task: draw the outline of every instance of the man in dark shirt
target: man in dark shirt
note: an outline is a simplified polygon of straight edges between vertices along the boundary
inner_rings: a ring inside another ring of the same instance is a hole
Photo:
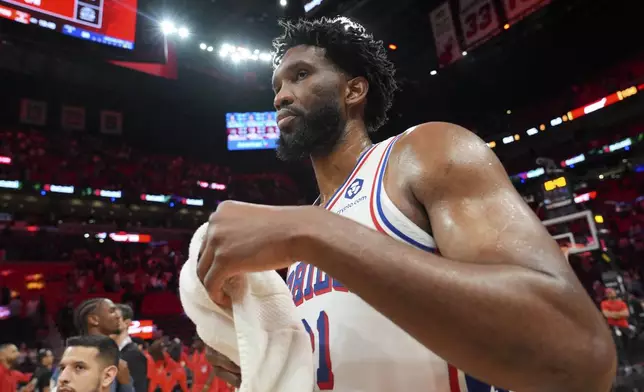
[[[126,361],[133,381],[133,386],[137,392],[143,391],[144,392],[148,391],[147,359],[130,337],[128,331],[134,317],[133,310],[129,305],[123,304],[117,304],[117,312],[120,318],[120,333],[116,335],[112,336],[119,347],[121,358]]]
[[[33,374],[31,379],[30,384],[34,385],[34,392],[50,392],[50,380],[52,376],[53,361],[54,359],[52,351],[47,349],[42,349],[38,351],[38,366],[36,370]]]
[[[115,304],[110,300],[106,298],[93,298],[83,302],[75,309],[74,316],[74,323],[76,328],[81,336],[103,336],[107,337],[120,334],[121,322],[121,317]],[[118,367],[116,378],[110,388],[110,392],[134,392],[135,388],[127,362],[119,356]],[[52,384],[56,385],[60,372],[60,367],[52,376]],[[143,389],[135,392],[147,392]]]

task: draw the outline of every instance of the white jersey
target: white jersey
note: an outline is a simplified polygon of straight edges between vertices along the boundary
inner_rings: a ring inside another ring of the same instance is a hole
[[[289,268],[287,283],[305,327],[310,336],[315,360],[316,382],[315,391],[329,391],[348,392],[352,391],[385,392],[395,391],[416,392],[488,392],[497,390],[465,374],[449,365],[356,295],[348,291],[342,283],[315,267],[304,262],[297,262]],[[398,137],[394,137],[371,147],[361,156],[352,172],[326,205],[327,209],[411,245],[430,252],[437,252],[436,245],[432,237],[417,226],[400,211],[388,197],[383,185],[383,180],[390,152]]]

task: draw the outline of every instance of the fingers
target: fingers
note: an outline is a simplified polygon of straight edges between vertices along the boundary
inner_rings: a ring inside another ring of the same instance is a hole
[[[238,388],[241,384],[241,370],[239,366],[217,351],[208,346],[206,348],[206,357],[208,361],[213,367],[216,376]]]
[[[214,367],[214,372],[217,377],[232,385],[237,388],[241,386],[241,374],[238,374],[230,372],[218,367]]]
[[[214,214],[211,214],[207,231],[201,246],[199,254],[199,258],[197,268],[197,274],[200,280],[203,281],[208,271],[214,260],[215,248],[214,243],[213,245]]]
[[[213,280],[212,276],[220,276],[211,271],[220,269],[220,265],[214,262],[216,251],[216,245],[214,239],[214,214],[211,214],[207,231],[203,241],[201,245],[197,267],[197,275],[209,294],[210,298],[217,304],[225,308],[231,308],[231,301],[229,297],[222,292],[222,285],[219,281]]]
[[[227,371],[234,373],[241,373],[241,370],[238,365],[237,365],[228,358],[222,354],[208,346],[206,348],[206,358],[210,364],[214,367],[219,367]]]
[[[211,299],[220,306],[227,309],[232,307],[232,302],[230,296],[225,291],[225,282],[223,269],[221,263],[214,263],[206,274],[204,280],[203,279],[204,286],[210,295]]]

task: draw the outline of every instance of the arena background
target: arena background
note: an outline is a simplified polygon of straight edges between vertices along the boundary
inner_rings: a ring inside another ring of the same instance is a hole
[[[103,26],[90,27],[53,9],[26,8],[27,1],[0,1],[0,227],[1,340],[22,345],[24,372],[33,371],[29,353],[46,346],[59,355],[63,337],[74,332],[68,321],[71,308],[90,296],[105,296],[134,305],[137,331],[150,341],[166,336],[191,346],[194,329],[183,316],[176,295],[177,273],[185,257],[187,238],[222,200],[231,199],[277,205],[308,204],[318,196],[309,162],[290,166],[277,161],[271,149],[228,151],[227,113],[272,112],[271,65],[266,56],[271,50],[271,38],[278,34],[277,18],[344,16],[356,19],[386,45],[400,85],[388,124],[372,136],[377,142],[424,121],[450,121],[469,128],[485,140],[502,161],[518,190],[543,221],[560,219],[550,227],[552,234],[574,239],[570,262],[598,306],[604,298],[604,288],[614,287],[631,308],[631,333],[620,349],[621,364],[615,390],[642,389],[640,377],[643,285],[640,278],[644,251],[644,46],[639,25],[644,8],[640,2],[561,0],[396,1],[372,0],[263,1],[257,0],[181,1],[145,0],[122,2],[105,0],[104,8],[88,7],[104,13]],[[562,219],[587,210],[592,223]],[[16,328],[29,320],[30,328]]]

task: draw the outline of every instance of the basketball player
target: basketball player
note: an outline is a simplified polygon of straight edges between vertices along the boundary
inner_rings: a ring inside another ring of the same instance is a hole
[[[559,247],[513,187],[496,155],[474,133],[448,123],[423,123],[379,144],[372,144],[368,134],[385,124],[396,86],[393,65],[387,60],[384,47],[361,27],[345,18],[283,22],[284,34],[275,40],[276,55],[273,82],[280,135],[278,157],[291,162],[311,158],[320,193],[318,206],[276,207],[224,201],[210,218],[209,232],[201,250],[198,273],[214,302],[225,306],[231,303],[225,293],[227,280],[239,274],[290,267],[287,282],[312,343],[316,362],[317,390],[350,391],[375,391],[488,392],[493,390],[606,392],[615,373],[615,350],[605,323],[573,273]],[[220,356],[213,361],[229,379],[240,377],[230,362]]]
[[[119,360],[119,349],[116,343],[108,337],[99,335],[88,335],[68,338],[67,345],[60,362],[60,375],[57,382],[57,392],[109,392],[113,390],[112,386],[117,376]]]

